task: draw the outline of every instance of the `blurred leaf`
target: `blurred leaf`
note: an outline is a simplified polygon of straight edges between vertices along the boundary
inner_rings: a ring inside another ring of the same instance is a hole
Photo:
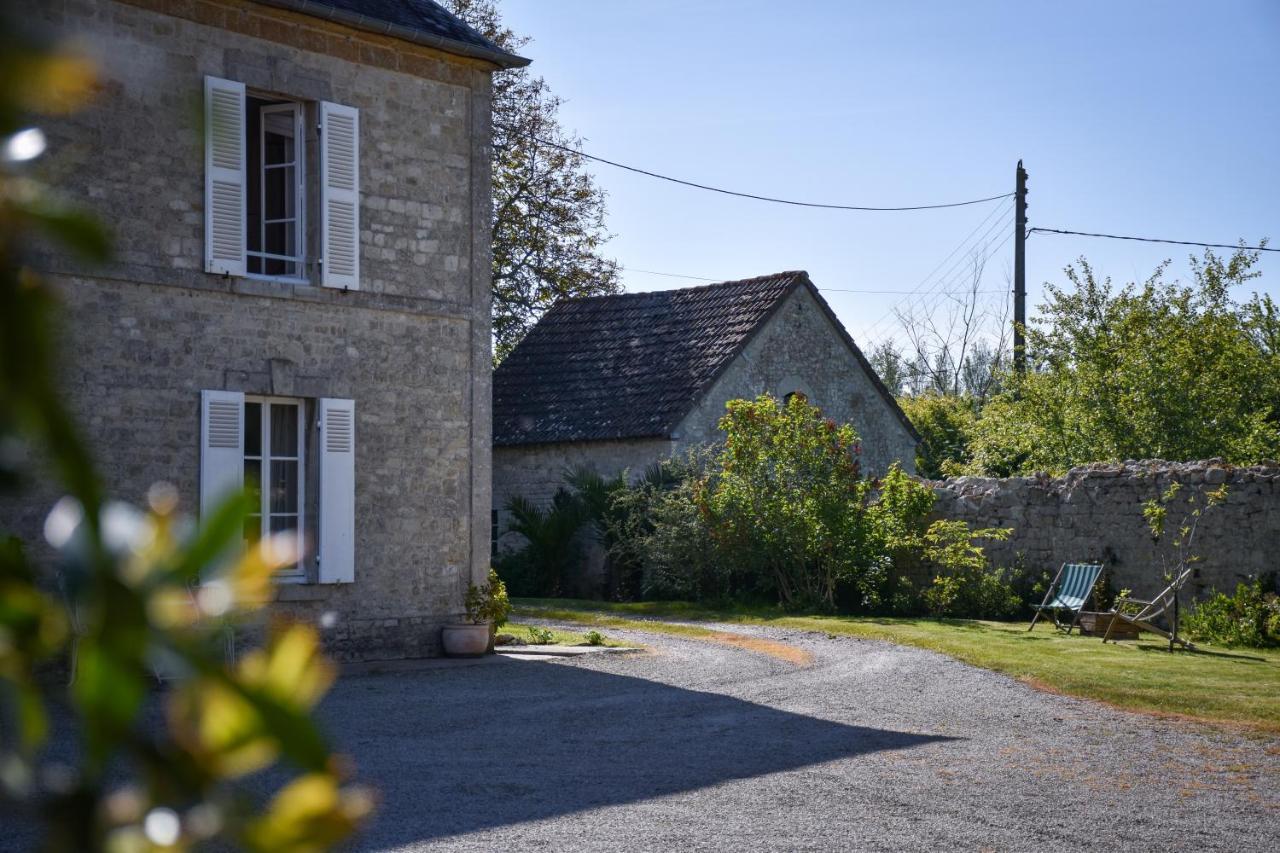
[[[372,798],[361,789],[341,791],[335,778],[330,774],[316,773],[302,776],[281,790],[272,801],[263,817],[250,824],[245,834],[245,843],[252,849],[277,853],[304,853],[326,850],[353,832],[360,820],[371,811]]]
[[[332,683],[334,669],[320,653],[318,634],[309,625],[293,624],[272,632],[266,648],[249,651],[231,673],[205,663],[203,677],[176,690],[170,702],[170,721],[181,742],[204,762],[226,775],[242,775],[267,765],[281,752],[304,770],[323,771],[329,766],[328,748],[307,713]]]
[[[16,58],[18,66],[15,70],[23,84],[5,93],[17,97],[20,108],[40,114],[65,114],[81,107],[91,99],[95,92],[98,76],[96,67],[92,60],[82,54],[63,49],[52,53],[29,53]]]
[[[201,579],[201,574],[216,565],[218,561],[227,557],[232,548],[237,547],[241,539],[245,517],[254,509],[254,503],[246,490],[227,497],[211,511],[203,514],[195,539],[186,546],[175,568],[176,577],[185,582],[193,582]]]
[[[103,761],[109,752],[111,743],[130,727],[145,697],[146,689],[142,673],[128,661],[120,659],[110,649],[95,643],[81,641],[72,691],[86,726],[87,747],[95,762]]]
[[[85,211],[62,205],[53,201],[47,195],[43,195],[34,202],[23,207],[21,211],[49,234],[59,240],[86,260],[98,262],[106,261],[110,256],[111,242],[106,230],[98,221]]]

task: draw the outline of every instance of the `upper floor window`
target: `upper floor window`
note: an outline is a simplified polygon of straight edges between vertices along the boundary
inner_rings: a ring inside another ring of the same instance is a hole
[[[304,279],[306,234],[304,216],[306,208],[305,165],[304,104],[268,101],[250,96],[247,100],[246,118],[248,167],[247,176],[247,272],[252,275]]]
[[[308,104],[247,92],[243,83],[206,76],[205,234],[207,271],[229,275],[250,275],[296,280],[317,280],[321,286],[359,290],[359,110],[330,102]],[[309,179],[306,164],[308,116],[314,116],[317,137],[318,167]],[[318,228],[307,228],[308,190],[315,193]]]

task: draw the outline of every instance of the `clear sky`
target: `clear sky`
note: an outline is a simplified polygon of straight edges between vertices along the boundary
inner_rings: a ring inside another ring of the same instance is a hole
[[[534,40],[524,51],[564,102],[562,124],[583,137],[585,151],[657,172],[752,193],[823,202],[886,206],[959,201],[1012,191],[1016,161],[1022,157],[1030,174],[1029,217],[1032,226],[1227,243],[1269,237],[1280,247],[1280,0],[1172,2],[829,2],[526,0],[499,0],[509,26]],[[1012,276],[1009,201],[938,211],[882,214],[808,210],[718,196],[591,164],[609,199],[610,254],[622,263],[628,292],[699,284],[640,272],[648,270],[723,280],[800,268],[822,288],[905,291],[955,288],[953,263],[984,244],[992,254],[982,287],[1000,293]],[[1189,248],[1037,234],[1028,240],[1029,307],[1038,303],[1043,281],[1063,281],[1062,268],[1081,254],[1117,282],[1145,278],[1161,259],[1172,258],[1172,272],[1185,277]],[[907,296],[827,291],[826,296],[860,345],[868,347],[895,325],[880,320]],[[1280,254],[1263,255],[1261,289],[1280,297]]]

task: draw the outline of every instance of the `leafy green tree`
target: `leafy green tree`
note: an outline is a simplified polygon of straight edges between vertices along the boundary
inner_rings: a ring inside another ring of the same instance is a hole
[[[617,263],[600,255],[609,235],[605,227],[605,193],[586,170],[585,159],[563,148],[578,148],[581,140],[563,129],[557,116],[561,100],[552,93],[544,79],[523,68],[496,72],[493,87],[493,321],[496,357],[500,359],[510,352],[546,309],[562,298],[612,293],[620,291]],[[494,0],[447,0],[446,7],[502,48],[516,52],[529,42],[504,25]]]
[[[1256,295],[1243,305],[1234,300],[1231,292],[1257,276],[1258,253],[1239,249],[1226,261],[1207,249],[1202,260],[1191,259],[1192,283],[1166,282],[1164,264],[1143,284],[1114,288],[1109,279],[1099,280],[1085,259],[1065,270],[1070,287],[1047,286],[1048,299],[1026,336],[1032,369],[1023,377],[1009,376],[1007,390],[987,403],[973,429],[969,470],[1002,475],[1040,470],[1061,471],[1075,464],[1131,458],[1194,459],[1220,457],[1237,464],[1280,455],[1280,326],[1273,301]]]
[[[932,479],[939,479],[960,473],[970,461],[970,442],[979,406],[977,401],[967,396],[956,396],[930,393],[914,397],[899,397],[898,402],[921,436],[922,440],[916,456],[916,470],[919,475]]]

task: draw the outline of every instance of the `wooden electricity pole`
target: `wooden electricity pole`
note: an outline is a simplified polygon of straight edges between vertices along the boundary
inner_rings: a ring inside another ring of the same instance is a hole
[[[1025,372],[1025,342],[1023,332],[1026,321],[1026,297],[1025,264],[1027,174],[1020,159],[1016,169],[1014,256],[1014,310],[1013,353],[1015,370],[1020,374]]]

